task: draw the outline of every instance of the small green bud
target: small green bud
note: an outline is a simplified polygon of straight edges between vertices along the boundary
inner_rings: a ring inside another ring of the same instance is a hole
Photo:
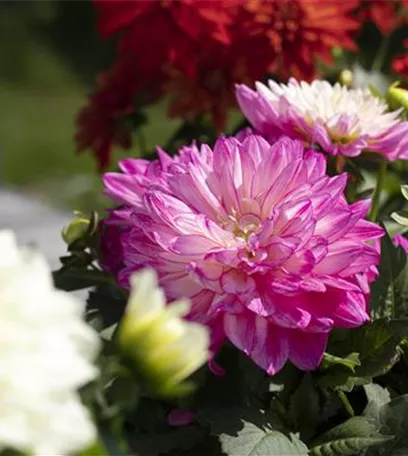
[[[395,110],[400,108],[404,108],[405,113],[408,113],[408,90],[403,89],[398,86],[399,82],[392,84],[389,88],[387,92],[387,100],[390,108]]]
[[[61,234],[64,241],[68,245],[70,245],[79,239],[81,239],[87,233],[90,224],[90,220],[85,217],[81,212],[75,211],[74,214],[76,218],[63,228]]]
[[[351,70],[347,69],[346,69],[342,71],[341,72],[339,76],[339,82],[343,85],[349,88],[351,88],[353,83],[353,73]]]

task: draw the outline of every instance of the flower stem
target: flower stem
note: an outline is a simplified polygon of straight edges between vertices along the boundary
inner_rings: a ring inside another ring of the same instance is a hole
[[[339,390],[338,393],[338,395],[344,407],[347,412],[351,417],[355,416],[354,410],[353,409],[346,395],[343,391]]]
[[[375,191],[373,196],[371,208],[368,216],[368,220],[375,221],[377,217],[379,208],[381,194],[384,186],[387,166],[387,162],[385,158],[382,158],[380,164],[378,171],[377,177],[377,181]]]
[[[388,36],[384,38],[383,39],[379,49],[374,59],[371,67],[371,71],[374,72],[381,72],[383,66],[385,62],[385,58],[386,58],[389,46],[390,40],[389,36]]]

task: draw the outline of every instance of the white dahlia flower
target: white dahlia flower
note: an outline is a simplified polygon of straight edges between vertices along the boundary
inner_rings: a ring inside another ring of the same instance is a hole
[[[403,159],[408,158],[408,122],[400,119],[401,110],[389,111],[389,106],[383,101],[372,95],[368,89],[349,89],[339,84],[332,85],[326,81],[318,80],[308,83],[290,78],[288,84],[279,84],[270,80],[267,85],[257,82],[255,91],[244,85],[238,85],[236,91],[237,99],[241,109],[254,128],[271,142],[275,141],[279,136],[284,135],[304,141],[308,145],[318,145],[325,152],[331,155],[357,156],[365,150],[377,152],[390,160]]]
[[[36,455],[74,454],[92,443],[95,438],[95,430],[87,410],[80,401],[77,389],[93,379],[97,372],[91,362],[99,350],[99,340],[95,332],[82,321],[83,306],[76,298],[64,292],[54,289],[50,270],[44,258],[34,251],[18,248],[13,233],[9,231],[0,231],[0,418],[0,451],[9,448]]]

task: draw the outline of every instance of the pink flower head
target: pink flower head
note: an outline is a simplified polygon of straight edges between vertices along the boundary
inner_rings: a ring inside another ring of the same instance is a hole
[[[186,295],[193,302],[190,318],[208,325],[212,329],[213,345],[218,346],[225,337],[271,375],[280,370],[288,359],[302,370],[316,369],[322,357],[330,330],[334,327],[358,327],[369,319],[366,308],[370,282],[375,278],[379,254],[370,241],[382,236],[382,228],[363,219],[369,207],[368,199],[349,205],[342,194],[348,176],[327,177],[325,156],[311,150],[305,151],[301,142],[284,137],[272,145],[258,135],[248,135],[241,142],[236,138],[220,138],[212,151],[208,145],[184,147],[174,159],[159,150],[159,159],[150,163],[130,159],[119,162],[123,173],[107,173],[104,178],[107,195],[123,205],[119,211],[126,229],[121,236],[124,268],[118,273],[118,281],[127,288],[129,275],[136,269],[148,265],[155,268],[170,300]]]
[[[269,81],[268,86],[258,82],[255,91],[244,85],[237,85],[236,92],[238,103],[245,116],[257,131],[271,141],[283,134],[293,138],[302,140],[307,145],[317,145],[325,152],[331,155],[357,156],[364,150],[375,151],[391,160],[408,158],[408,122],[399,119],[400,110],[387,113],[389,105],[371,94],[368,89],[349,89],[337,83],[333,86],[326,81],[316,80],[309,84],[291,78],[287,85]]]

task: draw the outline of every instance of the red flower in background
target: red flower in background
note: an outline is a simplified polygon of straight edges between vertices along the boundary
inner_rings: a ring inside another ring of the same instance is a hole
[[[408,39],[404,41],[405,48],[405,54],[394,59],[392,66],[393,71],[403,76],[408,77]]]
[[[89,104],[80,114],[78,119],[79,131],[76,138],[80,149],[91,148],[101,167],[106,166],[113,145],[130,146],[130,134],[121,120],[133,111],[134,98],[155,85],[157,97],[164,91],[171,94],[169,116],[194,117],[209,112],[219,132],[225,128],[229,108],[235,104],[234,83],[251,84],[271,72],[283,79],[291,75],[301,79],[311,80],[317,74],[316,59],[332,62],[331,47],[337,46],[349,49],[355,49],[353,37],[360,23],[351,15],[361,0],[138,0],[93,0],[98,12],[98,26],[102,37],[118,36],[118,62],[105,78],[95,93],[91,95]]]
[[[214,41],[224,43],[230,42],[226,27],[231,23],[231,12],[239,1],[233,0],[214,1],[210,0],[153,0],[149,1],[109,0],[93,0],[98,10],[98,24],[100,33],[104,38],[120,32],[119,53],[124,54],[133,53],[145,75],[162,70],[163,64],[174,63],[191,69],[197,48],[201,49],[205,44]]]
[[[77,128],[75,139],[79,151],[91,149],[101,170],[109,164],[112,147],[116,145],[126,149],[132,146],[130,126],[126,124],[126,119],[135,112],[134,99],[134,94],[141,91],[138,69],[132,60],[123,58],[118,60],[112,68],[98,76],[97,89],[89,96],[88,103],[79,113],[76,120]],[[143,93],[151,99],[143,101],[145,102],[157,99],[160,94],[156,91],[162,82],[151,80],[149,86],[145,85]]]
[[[407,12],[405,8],[408,6],[408,2],[405,0],[362,0],[360,18],[361,20],[372,21],[383,35],[388,35],[403,24],[407,19]]]
[[[310,80],[317,75],[316,58],[329,64],[333,61],[331,51],[332,47],[337,46],[351,50],[357,49],[353,37],[360,27],[359,22],[353,17],[353,13],[359,4],[359,0],[340,1],[336,0],[278,0],[274,1],[262,0],[248,0],[246,9],[253,14],[253,18],[249,18],[252,23],[250,27],[254,33],[266,34],[271,42],[273,53],[271,57],[271,70],[284,79],[290,76],[300,79]]]
[[[204,48],[198,53],[194,72],[189,74],[182,66],[173,65],[169,70],[167,83],[164,88],[171,96],[171,101],[168,112],[171,117],[194,117],[202,113],[208,112],[218,132],[222,132],[225,128],[229,109],[236,104],[234,89],[235,83],[243,83],[252,84],[255,80],[262,79],[267,72],[271,62],[271,48],[268,37],[249,33],[248,29],[242,26],[242,19],[248,15],[241,2],[240,8],[235,10],[235,19],[229,28],[229,35],[232,41],[227,45],[220,43],[215,43],[209,48]]]

